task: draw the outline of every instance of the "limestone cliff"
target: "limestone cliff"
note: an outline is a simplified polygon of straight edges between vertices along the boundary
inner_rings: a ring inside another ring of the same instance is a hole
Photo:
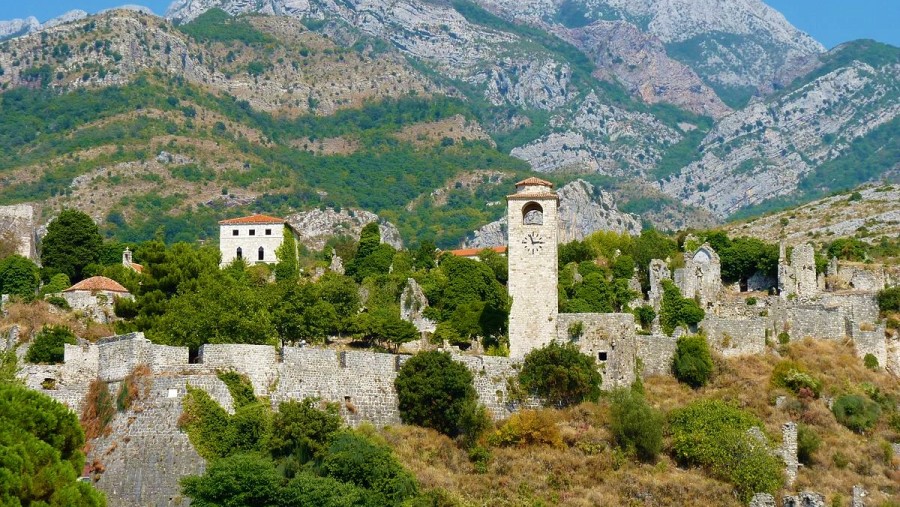
[[[358,240],[362,228],[367,224],[373,222],[379,222],[382,243],[385,243],[397,249],[403,249],[403,243],[397,228],[389,222],[383,221],[375,214],[367,211],[355,209],[342,209],[338,211],[332,208],[327,208],[323,210],[318,209],[289,215],[286,219],[291,226],[298,232],[300,242],[312,250],[321,250],[329,238],[337,236],[347,236]]]

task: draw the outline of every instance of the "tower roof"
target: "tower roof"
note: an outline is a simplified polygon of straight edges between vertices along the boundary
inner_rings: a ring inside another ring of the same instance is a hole
[[[548,187],[553,188],[553,184],[551,182],[535,177],[529,177],[515,184],[516,187],[523,186],[544,186]]]
[[[282,219],[260,214],[255,215],[223,220],[218,222],[221,225],[229,225],[252,224],[284,224],[286,221]]]
[[[69,288],[64,290],[64,292],[83,291],[102,291],[128,293],[127,289],[116,281],[106,277],[100,276],[95,276],[81,281]]]

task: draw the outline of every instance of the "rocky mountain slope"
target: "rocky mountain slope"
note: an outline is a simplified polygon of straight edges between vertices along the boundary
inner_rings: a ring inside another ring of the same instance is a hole
[[[215,218],[252,209],[275,213],[325,206],[363,208],[395,223],[408,242],[411,234],[439,237],[444,247],[501,215],[502,182],[534,170],[562,185],[585,174],[593,182],[639,190],[618,193],[620,205],[663,227],[708,226],[710,214],[718,219],[805,200],[882,177],[897,161],[898,49],[861,40],[820,55],[821,47],[757,0],[729,0],[714,10],[707,2],[590,0],[541,1],[455,0],[449,2],[290,0],[177,0],[164,18],[120,10],[59,24],[0,43],[1,141],[0,203],[46,200],[48,209],[70,204],[87,210],[100,222],[110,222],[111,234],[146,236],[153,220],[206,225],[193,234],[212,234]]]

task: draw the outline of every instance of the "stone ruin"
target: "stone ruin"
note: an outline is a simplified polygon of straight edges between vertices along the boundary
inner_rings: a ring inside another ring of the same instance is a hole
[[[674,275],[674,281],[681,291],[684,298],[695,298],[699,300],[701,307],[709,309],[718,304],[722,292],[721,269],[721,264],[719,256],[707,242],[693,252],[684,252],[684,267],[676,269]]]
[[[33,206],[29,204],[17,204],[19,205],[0,206],[0,241],[11,241],[15,242],[17,254],[37,262],[38,258],[36,247],[35,222],[35,211]]]
[[[790,263],[787,262],[786,248],[783,241],[779,246],[778,277],[778,291],[783,299],[796,298],[804,300],[814,297],[819,291],[819,286],[817,281],[814,250],[811,244],[804,244],[794,247],[790,257]]]

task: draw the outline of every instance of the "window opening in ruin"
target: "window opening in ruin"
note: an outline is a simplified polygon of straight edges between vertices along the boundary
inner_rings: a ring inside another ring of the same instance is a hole
[[[250,229],[249,231],[249,235],[251,236],[255,236],[255,229]]]
[[[236,251],[236,258],[238,259],[242,259],[242,248],[240,247],[238,247]]]
[[[344,399],[345,403],[350,403],[351,401],[351,396],[344,396]]]
[[[523,208],[523,225],[543,225],[543,209],[537,202],[528,202]]]
[[[264,260],[264,249],[263,247],[259,247],[258,252],[258,260]]]
[[[598,360],[601,361],[607,361],[607,354],[609,354],[605,351],[600,351],[602,352],[598,352]]]
[[[200,357],[199,350],[197,350],[189,349],[189,355],[188,360],[189,364],[197,364],[201,363],[201,359]]]
[[[272,233],[272,229],[265,229],[265,235],[270,236]]]
[[[238,236],[239,235],[239,231],[236,229],[232,231],[232,235],[234,236]]]

